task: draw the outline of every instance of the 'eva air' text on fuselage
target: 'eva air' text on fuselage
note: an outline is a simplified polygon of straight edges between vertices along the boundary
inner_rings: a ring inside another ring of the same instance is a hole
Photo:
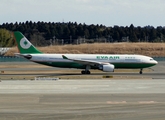
[[[118,56],[96,56],[97,59],[102,59],[106,60],[111,59],[116,60],[121,58]]]

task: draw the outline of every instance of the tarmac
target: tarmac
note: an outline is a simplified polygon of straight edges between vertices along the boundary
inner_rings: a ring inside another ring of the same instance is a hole
[[[157,66],[153,67],[154,71],[141,75],[144,79],[126,79],[125,77],[120,79],[74,79],[44,80],[5,80],[1,79],[0,86],[0,120],[85,120],[149,120],[165,120],[165,70],[165,65],[163,61]],[[139,74],[135,73],[114,73],[113,76],[140,76]],[[6,68],[7,71],[11,68]],[[72,75],[78,75],[76,74],[69,74]],[[11,77],[14,74],[10,74]],[[20,76],[17,73],[16,76]],[[97,73],[92,75],[95,76]],[[48,70],[48,68],[45,69]],[[35,76],[35,74],[32,75]]]
[[[163,79],[154,80],[150,79],[138,80],[116,80],[64,80],[42,81],[38,80],[34,81],[29,80],[27,81],[17,80],[19,81],[0,81],[0,119],[3,120],[56,120],[85,120],[83,119],[90,120],[141,120],[139,119],[148,120],[165,120],[165,80]]]

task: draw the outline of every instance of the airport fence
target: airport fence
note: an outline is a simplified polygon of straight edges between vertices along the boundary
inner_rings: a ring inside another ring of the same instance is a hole
[[[165,61],[165,57],[152,57],[157,61]]]
[[[24,58],[12,56],[0,56],[0,62],[28,62],[28,60]]]
[[[12,56],[0,56],[0,62],[28,62],[30,61],[24,58]],[[165,57],[152,57],[157,61],[165,61]]]

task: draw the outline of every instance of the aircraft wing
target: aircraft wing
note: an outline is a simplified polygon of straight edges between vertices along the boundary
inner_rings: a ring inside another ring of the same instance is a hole
[[[97,65],[104,64],[108,64],[110,63],[105,63],[96,61],[88,60],[76,59],[72,59],[65,57],[67,56],[62,55],[63,59],[66,59],[74,61],[81,64],[88,65],[94,65],[92,66]]]

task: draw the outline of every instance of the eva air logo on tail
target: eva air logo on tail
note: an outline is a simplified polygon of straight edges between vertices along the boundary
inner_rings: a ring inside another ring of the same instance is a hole
[[[31,43],[24,37],[20,40],[20,45],[23,49],[27,49],[31,47]]]

